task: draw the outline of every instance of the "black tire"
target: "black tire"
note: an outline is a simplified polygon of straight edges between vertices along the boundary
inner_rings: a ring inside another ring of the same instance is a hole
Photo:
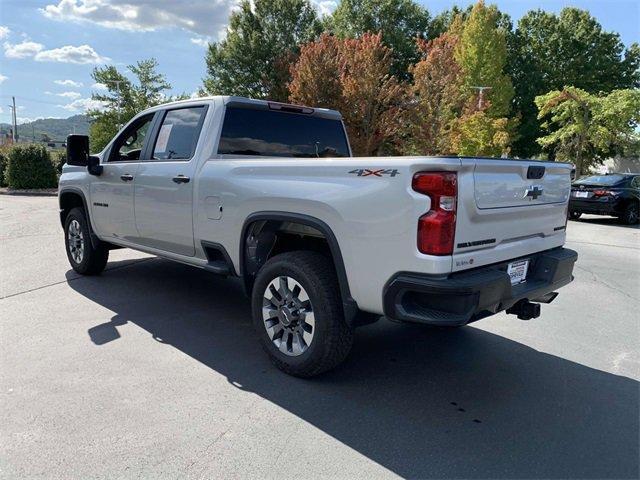
[[[638,202],[630,202],[626,207],[620,219],[624,224],[629,225],[633,225],[639,222],[639,213]]]
[[[353,330],[345,320],[337,276],[330,259],[316,252],[304,251],[296,251],[277,255],[268,261],[257,274],[252,293],[253,322],[261,344],[275,365],[284,372],[294,376],[307,378],[312,377],[332,369],[344,361],[351,349],[353,342]],[[288,355],[280,351],[268,334],[263,317],[264,294],[271,282],[283,276],[289,277],[299,284],[306,292],[311,303],[315,319],[312,339],[304,351],[296,356]]]
[[[64,234],[65,236],[65,249],[70,264],[74,271],[82,275],[96,275],[101,273],[104,269],[107,263],[109,254],[109,250],[106,245],[101,243],[95,249],[92,244],[90,236],[90,231],[84,209],[77,207],[70,211],[65,220]],[[72,244],[77,245],[70,237],[76,238],[80,238],[82,242],[82,256],[72,253]],[[70,228],[74,233],[79,230],[78,235],[70,235]]]
[[[569,214],[569,218],[572,220],[577,220],[581,217],[582,213],[580,212],[574,211],[570,211]]]

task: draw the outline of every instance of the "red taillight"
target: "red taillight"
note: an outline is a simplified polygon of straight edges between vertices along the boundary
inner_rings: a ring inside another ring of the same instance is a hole
[[[605,196],[610,194],[610,192],[606,190],[596,190],[594,191],[593,192],[594,196]]]
[[[413,190],[429,196],[431,200],[431,210],[419,218],[418,227],[418,238],[417,242],[418,248],[421,253],[433,255],[451,255],[453,252],[456,218],[457,184],[457,174],[449,172],[425,172],[414,175],[412,183]]]

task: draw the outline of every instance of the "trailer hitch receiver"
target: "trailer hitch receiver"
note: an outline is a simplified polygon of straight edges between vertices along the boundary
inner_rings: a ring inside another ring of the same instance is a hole
[[[540,312],[541,308],[540,304],[533,303],[525,299],[526,300],[521,300],[505,311],[509,314],[517,315],[518,319],[523,320],[528,320],[540,317]]]

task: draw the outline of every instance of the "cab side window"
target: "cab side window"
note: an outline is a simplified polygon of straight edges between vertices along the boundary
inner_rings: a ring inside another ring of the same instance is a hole
[[[199,106],[169,110],[166,112],[156,138],[153,150],[153,160],[165,161],[170,160],[188,160],[193,156],[201,129],[205,111],[205,106]]]
[[[128,127],[114,142],[109,160],[110,162],[127,161],[136,161],[140,160],[146,137],[150,129],[154,115],[152,113],[139,118]]]

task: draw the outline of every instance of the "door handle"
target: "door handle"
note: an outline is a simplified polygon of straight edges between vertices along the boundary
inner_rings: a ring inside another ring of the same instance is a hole
[[[133,175],[128,174],[124,174],[120,176],[120,177],[122,181],[127,182],[131,181],[134,179]]]
[[[178,184],[185,183],[189,183],[191,178],[183,175],[179,175],[172,178],[173,182]]]

